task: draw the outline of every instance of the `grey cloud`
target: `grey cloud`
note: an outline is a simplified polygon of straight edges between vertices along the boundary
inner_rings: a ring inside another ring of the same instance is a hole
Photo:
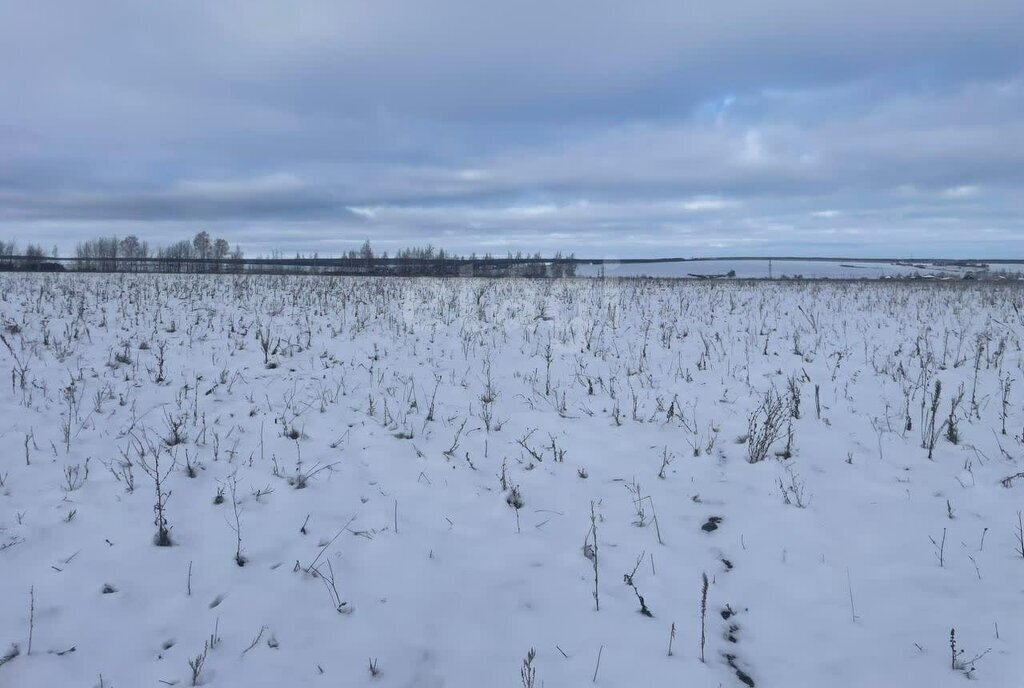
[[[429,240],[463,250],[491,246],[584,250],[621,237],[626,251],[668,253],[737,247],[912,246],[919,242],[970,248],[970,241],[1007,250],[1024,248],[1020,201],[1024,178],[1024,3],[998,0],[978,4],[938,0],[924,6],[904,0],[842,2],[733,0],[697,6],[659,0],[627,6],[608,2],[517,3],[360,1],[134,3],[121,0],[97,5],[5,3],[0,10],[0,234],[70,243],[103,229],[163,238],[213,227],[261,250],[340,250],[367,237],[387,244]]]
[[[286,219],[297,220],[324,218],[356,220],[358,216],[328,193],[311,189],[289,174],[248,180],[204,180],[180,182],[168,189],[150,192],[129,191],[94,193],[70,192],[0,193],[0,221],[53,220],[146,221],[203,221],[241,219],[253,221]]]

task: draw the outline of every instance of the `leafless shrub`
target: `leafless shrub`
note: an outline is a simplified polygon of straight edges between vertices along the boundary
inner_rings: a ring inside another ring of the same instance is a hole
[[[191,672],[191,686],[199,686],[203,669],[209,648],[208,642],[204,644],[203,651],[187,661]]]
[[[942,432],[943,424],[937,425],[937,413],[939,406],[942,386],[940,381],[936,380],[934,384],[933,391],[931,395],[928,410],[924,417],[924,421],[922,425],[922,448],[928,449],[928,458],[932,460],[935,445]]]
[[[653,618],[653,614],[647,606],[644,597],[640,594],[638,589],[634,582],[634,578],[639,567],[643,560],[645,554],[643,551],[638,558],[632,572],[624,575],[624,581],[628,586],[632,588],[640,604],[640,613],[645,616]]]
[[[64,466],[64,490],[67,492],[75,491],[81,488],[87,480],[89,475],[89,458],[87,458],[83,464],[69,464]]]
[[[536,674],[536,668],[532,665],[535,658],[535,651],[532,647],[528,653],[522,664],[521,671],[522,688],[535,688]]]
[[[136,453],[136,462],[146,475],[153,479],[155,492],[154,515],[154,524],[157,528],[157,533],[155,537],[155,545],[163,547],[173,545],[169,534],[170,528],[166,514],[166,506],[172,492],[165,489],[165,481],[174,469],[174,461],[164,461],[164,467],[161,466],[161,459],[164,449],[162,442],[151,442],[135,437],[132,446]]]
[[[163,439],[163,443],[168,447],[173,447],[184,443],[188,440],[185,428],[187,424],[187,416],[183,414],[173,415],[165,410],[163,416],[166,429],[166,433]]]
[[[805,484],[791,466],[786,466],[785,470],[786,474],[786,479],[778,478],[777,481],[783,500],[786,505],[792,505],[802,509],[809,505],[811,497],[806,494],[806,488]]]
[[[782,435],[785,418],[784,402],[780,395],[773,389],[765,393],[760,404],[748,418],[748,429],[747,442],[749,463],[756,463],[765,459],[769,454],[771,447]]]
[[[1015,551],[1020,557],[1024,558],[1024,519],[1022,519],[1022,511],[1017,511],[1018,522],[1015,531],[1014,536],[1016,541],[1015,544]]]
[[[964,649],[958,649],[955,632],[955,628],[951,628],[950,635],[951,663],[951,668],[955,671],[961,672],[968,678],[974,678],[974,673],[976,670],[976,663],[990,652],[991,648],[987,649],[981,653],[972,657],[966,658]]]

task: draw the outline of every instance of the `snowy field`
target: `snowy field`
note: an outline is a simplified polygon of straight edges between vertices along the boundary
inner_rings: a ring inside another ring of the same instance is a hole
[[[1024,271],[1024,263],[984,264],[984,268],[976,266],[938,265],[925,262],[909,264],[874,262],[809,260],[772,260],[770,269],[768,260],[736,260],[722,259],[651,263],[624,263],[610,262],[604,265],[581,265],[578,269],[579,276],[598,277],[604,268],[604,277],[633,277],[637,276],[675,278],[683,278],[695,275],[719,275],[734,271],[737,278],[760,279],[800,276],[811,279],[872,279],[917,277],[961,279],[966,273],[1003,272],[1018,278]]]
[[[462,280],[159,276],[3,275],[0,409],[0,687],[301,686],[461,687],[812,686],[1020,686],[1024,674],[1024,569],[1018,511],[1024,509],[1023,292],[1015,285]]]

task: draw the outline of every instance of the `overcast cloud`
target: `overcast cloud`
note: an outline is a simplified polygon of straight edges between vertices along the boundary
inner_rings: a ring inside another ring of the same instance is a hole
[[[461,252],[562,251],[597,257],[756,254],[1024,256],[1024,2],[1017,0],[911,2],[907,0],[653,2],[406,0],[96,2],[0,0],[0,238],[56,244],[66,253],[85,237],[132,233],[158,244],[206,230],[241,244],[249,255],[271,251],[337,253],[369,239],[381,250],[428,242]]]

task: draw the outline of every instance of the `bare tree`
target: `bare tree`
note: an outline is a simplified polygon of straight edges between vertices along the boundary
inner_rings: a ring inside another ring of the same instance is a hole
[[[210,257],[211,249],[211,239],[207,231],[201,231],[194,236],[192,244],[198,258],[206,259]]]

